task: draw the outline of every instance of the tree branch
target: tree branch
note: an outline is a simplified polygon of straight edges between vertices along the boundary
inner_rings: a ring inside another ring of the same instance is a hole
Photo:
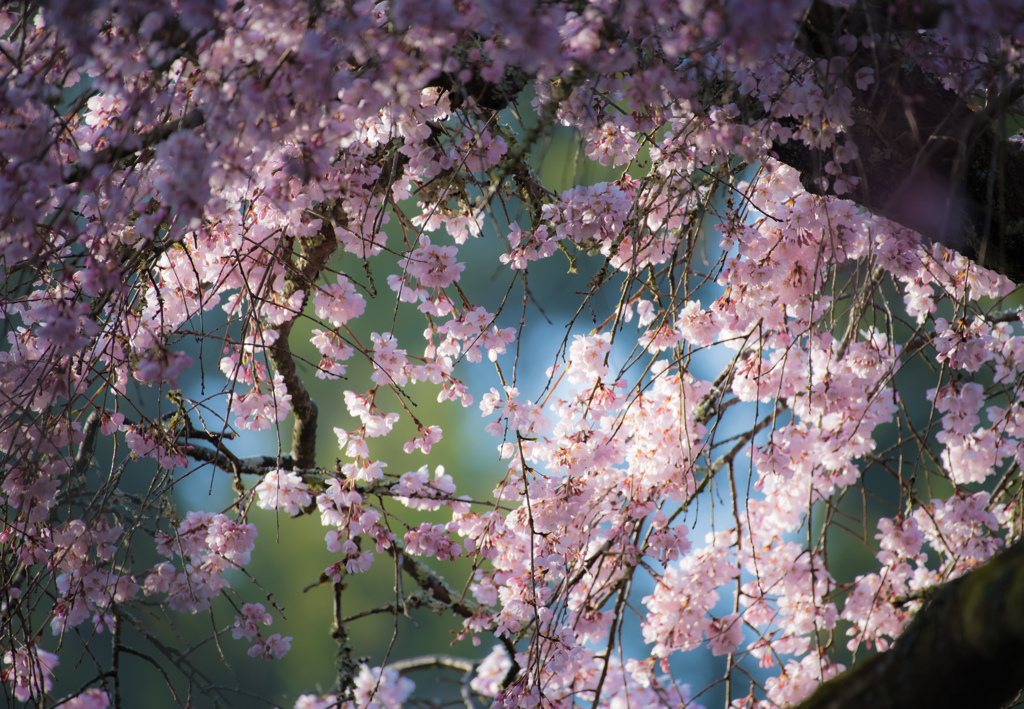
[[[462,598],[439,576],[429,567],[408,554],[395,541],[389,550],[393,556],[397,555],[402,568],[421,588],[430,593],[434,599],[449,607],[456,613],[465,618],[473,617],[480,607],[474,602],[466,598]]]
[[[982,709],[1001,707],[1019,692],[1024,670],[1024,542],[1018,542],[984,565],[937,589],[890,650],[858,663],[853,669],[821,685],[810,698],[793,709],[915,709],[961,709],[966,706]]]
[[[460,685],[460,694],[467,709],[474,709],[472,698],[472,689],[470,684],[476,671],[479,662],[453,656],[440,654],[435,654],[411,658],[390,663],[387,667],[401,673],[415,670],[432,669],[452,669],[463,672],[463,676]]]
[[[268,472],[275,469],[293,470],[295,466],[291,458],[287,456],[281,459],[270,456],[258,456],[239,458],[222,446],[215,449],[192,445],[187,451],[188,456],[199,461],[210,463],[225,471],[233,474],[264,475]]]
[[[282,295],[285,303],[296,292],[303,291],[301,303],[293,316],[276,327],[280,337],[269,349],[271,358],[277,371],[281,375],[290,396],[294,419],[292,449],[292,457],[298,470],[314,467],[318,411],[316,404],[309,394],[298,373],[290,347],[289,337],[293,326],[308,301],[308,286],[313,283],[337,247],[338,243],[331,220],[323,217],[320,231],[311,239],[301,239],[294,270],[289,273]]]
[[[895,45],[858,46],[850,53],[842,49],[841,36],[883,32],[910,37],[919,30],[934,26],[946,8],[940,3],[924,2],[890,14],[890,4],[864,0],[844,8],[816,0],[804,20],[797,42],[810,56],[843,59],[846,63],[844,83],[851,90],[853,122],[840,137],[856,146],[859,158],[845,169],[860,180],[853,193],[842,196],[919,232],[928,239],[943,244],[1018,283],[1024,281],[1024,201],[1014,197],[1024,192],[1024,150],[1000,136],[994,129],[1008,108],[1024,95],[1024,88],[1019,81],[991,93],[983,110],[972,107],[936,77],[917,66]],[[814,194],[835,194],[823,168],[833,157],[832,151],[815,149],[801,142],[792,140],[772,146],[779,160],[799,171],[803,186]],[[860,89],[855,76],[864,68],[875,72],[873,84]]]
[[[101,419],[98,410],[93,410],[88,417],[83,428],[84,435],[75,458],[74,468],[76,473],[81,474],[85,472],[91,463],[96,450],[97,440],[97,434],[100,428]]]
[[[132,141],[132,147],[128,147],[124,144],[105,148],[94,153],[85,153],[88,157],[69,167],[64,179],[66,184],[79,182],[88,176],[97,165],[111,165],[137,154],[162,142],[175,132],[195,128],[202,125],[205,119],[203,113],[198,109],[194,109],[180,118],[154,128],[138,136],[137,140]]]

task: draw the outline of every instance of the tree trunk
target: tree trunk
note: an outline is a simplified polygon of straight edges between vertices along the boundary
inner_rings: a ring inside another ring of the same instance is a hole
[[[810,698],[799,704],[795,709],[962,709],[996,709],[1004,706],[1018,694],[1024,684],[1024,543],[1018,542],[984,565],[937,589],[890,649],[856,665],[853,669],[821,685]]]
[[[843,8],[817,0],[807,13],[797,42],[811,56],[846,61],[845,82],[853,94],[853,121],[841,138],[857,146],[858,158],[845,169],[860,180],[853,194],[841,195],[921,233],[927,240],[947,245],[985,267],[1002,273],[1018,284],[1024,282],[1024,148],[1005,139],[1007,110],[1024,95],[1024,87],[1019,80],[992,87],[977,106],[969,105],[933,75],[916,66],[897,42],[844,50],[840,43],[841,36],[872,34],[912,40],[917,31],[935,26],[944,8],[938,3],[925,1],[893,9],[888,3],[866,0]],[[834,194],[823,167],[833,158],[831,150],[817,150],[797,141],[774,145],[779,160],[799,170],[804,187],[815,194]],[[855,77],[861,69],[872,69],[875,82],[860,90]]]

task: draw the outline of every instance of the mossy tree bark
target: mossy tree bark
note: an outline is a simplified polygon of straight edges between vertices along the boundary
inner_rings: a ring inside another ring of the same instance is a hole
[[[983,566],[937,589],[911,623],[890,649],[854,666],[851,670],[821,685],[811,697],[794,709],[964,709],[996,709],[1009,703],[1024,688],[1024,543],[1018,542]]]

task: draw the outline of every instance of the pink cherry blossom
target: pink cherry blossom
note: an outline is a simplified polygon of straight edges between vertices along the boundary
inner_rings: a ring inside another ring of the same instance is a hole
[[[263,509],[280,509],[288,514],[297,515],[306,507],[312,503],[313,499],[307,486],[299,475],[288,471],[276,470],[266,474],[261,483],[254,488],[258,498],[257,504]]]
[[[3,657],[3,677],[6,682],[10,682],[15,699],[21,702],[26,702],[33,698],[38,698],[49,692],[53,686],[53,671],[60,663],[57,655],[33,646],[29,646],[6,652]]]
[[[282,637],[279,633],[275,633],[269,637],[256,641],[247,652],[250,657],[261,657],[265,659],[281,659],[291,648],[292,637]]]
[[[728,656],[713,702],[736,709],[790,706],[842,669],[839,642],[827,642],[842,624],[847,648],[885,651],[901,640],[937,586],[975,570],[1016,542],[1022,528],[1020,472],[1024,459],[1024,316],[1011,295],[1024,270],[1011,243],[1020,200],[1007,189],[1023,138],[1012,135],[1024,60],[1017,3],[959,1],[893,9],[879,24],[866,3],[750,2],[409,0],[405,1],[173,3],[9,3],[0,9],[0,460],[0,542],[17,572],[0,594],[7,623],[0,681],[14,700],[72,708],[109,707],[130,665],[98,650],[105,632],[166,643],[140,671],[176,677],[172,661],[222,635],[246,640],[252,666],[306,644],[289,612],[268,632],[280,595],[300,579],[311,609],[333,619],[339,654],[322,683],[335,694],[299,696],[301,709],[387,709],[432,702],[406,675],[427,665],[499,709],[694,707],[712,703],[681,655]],[[362,665],[355,628],[367,616],[408,615],[437,611],[455,632],[419,659],[401,651]],[[289,527],[316,512],[329,559],[285,572],[254,579],[255,544],[294,544]],[[54,653],[78,636],[96,673],[83,680]],[[349,607],[382,572],[395,592],[365,609]],[[951,184],[942,147],[957,144],[966,170]],[[252,506],[272,510],[277,531],[259,535]],[[162,625],[176,614],[208,614],[211,623]],[[223,685],[213,667],[188,696]],[[495,641],[495,650],[480,662],[468,647]]]
[[[451,285],[458,280],[461,273],[465,269],[465,264],[455,261],[457,246],[448,246],[442,247],[433,245],[427,237],[423,236],[420,240],[420,247],[411,251],[400,263],[407,273],[418,280],[421,285],[427,288],[446,287]]]
[[[108,695],[105,691],[95,688],[87,689],[79,695],[57,705],[58,709],[107,709],[110,705],[110,700]]]
[[[241,615],[236,617],[232,631],[232,636],[236,639],[244,637],[251,640],[259,633],[259,625],[270,625],[273,620],[271,615],[267,613],[264,607],[260,602],[255,604],[246,604],[242,606]]]

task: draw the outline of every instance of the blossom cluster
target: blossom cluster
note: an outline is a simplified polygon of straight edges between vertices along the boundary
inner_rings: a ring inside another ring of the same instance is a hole
[[[161,562],[148,571],[142,589],[145,596],[162,595],[169,607],[179,612],[197,613],[210,607],[210,603],[229,584],[223,575],[225,571],[248,564],[258,532],[255,525],[236,522],[225,515],[190,511],[172,534],[158,533],[155,537],[158,552],[170,559],[181,558],[182,569],[178,569],[170,562]]]

